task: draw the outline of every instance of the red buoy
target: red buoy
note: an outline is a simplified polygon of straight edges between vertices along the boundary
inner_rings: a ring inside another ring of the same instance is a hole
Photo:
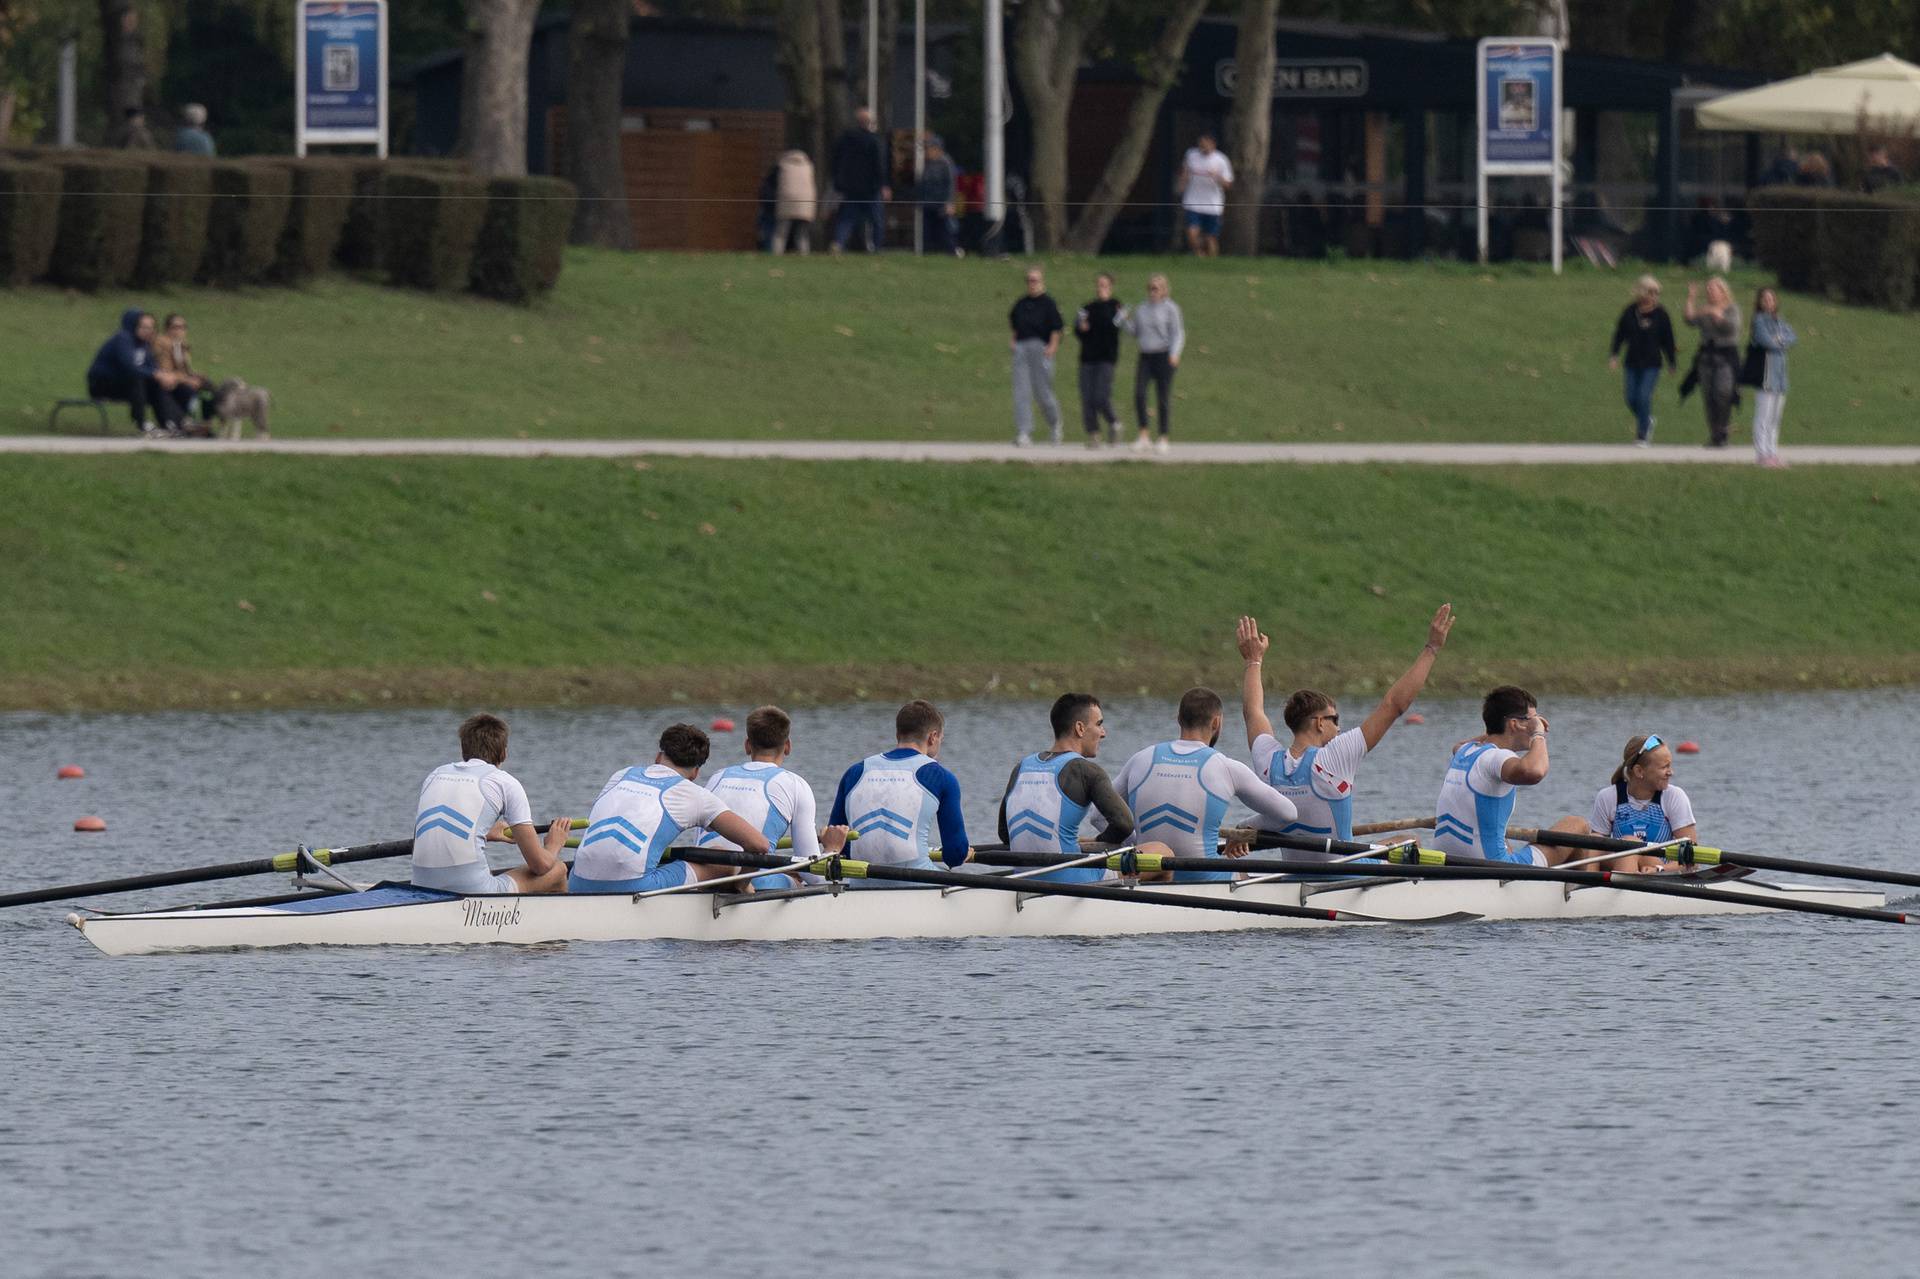
[[[77,832],[103,832],[107,829],[103,818],[96,816],[83,816],[75,820],[73,829]]]
[[[65,765],[58,767],[56,775],[58,779],[80,779],[86,776],[85,769],[77,765]]]
[[[1677,753],[1690,755],[1700,753],[1701,749],[1699,743],[1691,740],[1679,742],[1674,749]]]
[[[1411,712],[1404,716],[1404,721],[1411,725],[1419,725],[1426,723],[1424,715],[1417,712]]]
[[[711,724],[712,731],[729,732],[734,730],[735,724],[731,718],[720,717],[714,719]]]

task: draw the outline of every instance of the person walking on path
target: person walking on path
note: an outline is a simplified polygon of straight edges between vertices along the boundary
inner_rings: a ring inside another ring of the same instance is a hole
[[[1137,452],[1152,448],[1163,454],[1169,451],[1171,390],[1174,374],[1179,365],[1186,338],[1182,313],[1177,303],[1171,301],[1167,276],[1157,273],[1149,276],[1147,300],[1122,318],[1122,327],[1136,338],[1139,349],[1133,398],[1139,432],[1133,447]],[[1157,440],[1150,433],[1147,411],[1147,388],[1150,383],[1155,387],[1158,431]]]
[[[777,162],[774,220],[771,250],[774,255],[783,255],[791,241],[800,255],[810,254],[812,228],[817,212],[817,197],[814,165],[805,151],[790,148],[781,154]]]
[[[1113,297],[1114,281],[1110,273],[1102,272],[1096,276],[1096,296],[1077,311],[1074,331],[1080,350],[1078,377],[1082,419],[1088,448],[1100,445],[1101,420],[1106,421],[1108,442],[1118,445],[1120,436],[1120,423],[1112,402],[1112,391],[1117,367],[1121,321],[1126,309]]]
[[[1741,329],[1741,314],[1724,279],[1717,276],[1709,280],[1703,292],[1698,285],[1689,283],[1683,315],[1686,322],[1700,330],[1701,340],[1690,381],[1696,378],[1703,397],[1709,434],[1708,447],[1723,447],[1727,444],[1732,411],[1738,402],[1737,377],[1739,360],[1738,341]]]
[[[1764,351],[1764,374],[1755,395],[1753,431],[1757,463],[1763,467],[1776,470],[1785,466],[1778,452],[1779,429],[1788,387],[1786,351],[1798,342],[1796,332],[1780,315],[1777,293],[1772,287],[1761,287],[1756,296],[1749,342]]]
[[[1636,420],[1636,444],[1641,447],[1649,446],[1654,426],[1653,397],[1663,360],[1670,369],[1677,369],[1677,357],[1670,315],[1660,304],[1661,286],[1651,274],[1644,274],[1637,281],[1632,302],[1620,314],[1610,346],[1609,368],[1617,372],[1621,366],[1621,350],[1625,350],[1624,388],[1626,404]]]
[[[1065,326],[1056,302],[1045,292],[1043,271],[1037,266],[1027,269],[1025,294],[1014,302],[1009,314],[1016,447],[1032,443],[1032,403],[1037,399],[1050,430],[1051,441],[1057,445],[1062,439],[1061,413],[1052,387],[1053,361]]]
[[[886,149],[876,133],[873,112],[864,106],[855,112],[855,123],[839,136],[832,151],[831,181],[841,197],[832,244],[835,254],[845,250],[856,224],[864,224],[868,234],[868,252],[879,252],[884,244],[884,203],[891,198]]]
[[[1181,195],[1186,237],[1191,251],[1198,256],[1218,256],[1220,230],[1226,192],[1233,184],[1235,177],[1231,162],[1218,148],[1213,135],[1202,133],[1186,154],[1175,186]]]

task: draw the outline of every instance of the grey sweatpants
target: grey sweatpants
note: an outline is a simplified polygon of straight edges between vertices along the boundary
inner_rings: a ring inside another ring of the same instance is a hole
[[[1023,442],[1030,441],[1032,433],[1032,402],[1037,400],[1055,443],[1061,439],[1061,413],[1052,388],[1053,360],[1046,353],[1046,343],[1037,339],[1025,339],[1015,343],[1012,353],[1013,393],[1016,440]]]
[[[1088,436],[1098,436],[1102,418],[1117,432],[1118,418],[1112,402],[1112,393],[1117,365],[1110,363],[1082,363],[1079,367],[1079,389],[1083,426]]]

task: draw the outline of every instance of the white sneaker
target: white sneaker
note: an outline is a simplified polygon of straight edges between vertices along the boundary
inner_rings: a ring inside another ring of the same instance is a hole
[[[1154,451],[1159,455],[1165,455],[1169,453],[1170,449],[1169,439],[1165,436],[1159,436],[1154,443]]]
[[[1645,449],[1650,447],[1650,439],[1636,439],[1635,443],[1635,447]]]
[[[1032,442],[1030,436],[1016,436],[1013,441],[1014,447],[1018,448],[1030,446]]]
[[[1144,434],[1137,435],[1131,447],[1135,452],[1143,452],[1147,450],[1151,447],[1151,442],[1148,436]]]

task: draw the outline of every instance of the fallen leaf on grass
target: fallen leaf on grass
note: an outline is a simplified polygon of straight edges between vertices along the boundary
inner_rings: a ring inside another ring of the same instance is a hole
[[[237,608],[243,612],[252,613],[256,612],[255,606],[247,600],[242,599],[237,601]]]
[[[509,339],[512,344],[520,345],[524,344],[524,339],[522,335],[516,334],[512,334]]]
[[[498,603],[498,596],[490,590],[482,590],[481,595],[482,600],[489,603]]]
[[[835,324],[834,331],[841,336],[850,338],[855,336],[854,330],[844,325]]]
[[[699,532],[703,535],[717,535],[717,529],[712,523],[702,522],[699,527]]]
[[[786,273],[781,269],[777,268],[773,268],[768,271],[769,278],[784,278]]]
[[[946,354],[958,354],[960,348],[942,343],[934,343],[936,351]]]
[[[1369,586],[1369,592],[1377,597],[1385,598],[1387,594],[1386,589],[1379,585],[1375,584]]]
[[[639,471],[646,471],[652,469],[652,463],[642,460],[637,460],[632,463],[632,469]]]
[[[659,513],[653,510],[647,509],[643,509],[642,513],[645,518],[652,521],[658,521],[661,517]]]
[[[605,358],[593,352],[586,352],[583,358],[588,362],[596,364],[605,364]]]

